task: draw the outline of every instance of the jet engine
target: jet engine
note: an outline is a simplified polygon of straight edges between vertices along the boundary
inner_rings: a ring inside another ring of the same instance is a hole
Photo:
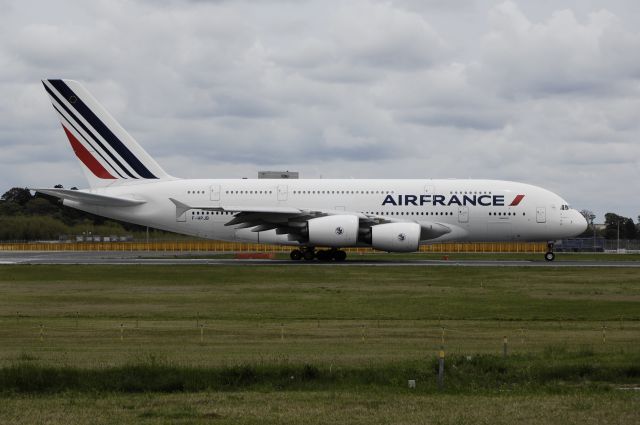
[[[351,215],[333,215],[308,220],[307,225],[309,243],[313,245],[336,247],[352,246],[356,245],[359,225],[359,220],[357,216]]]
[[[416,223],[389,223],[371,226],[371,244],[375,249],[391,252],[413,252],[418,250],[421,232],[421,226]]]

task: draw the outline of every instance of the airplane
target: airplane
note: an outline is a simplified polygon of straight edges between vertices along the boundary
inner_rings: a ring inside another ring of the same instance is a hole
[[[32,189],[61,199],[64,205],[101,216],[187,235],[210,239],[284,245],[293,247],[289,257],[293,260],[345,261],[345,247],[369,247],[386,252],[413,252],[419,250],[420,245],[454,241],[469,242],[500,241],[547,241],[548,250],[543,257],[548,261],[554,261],[553,241],[582,234],[588,228],[585,218],[562,198],[548,190],[528,184],[497,180],[445,179],[183,179],[170,176],[160,166],[81,84],[74,80],[48,79],[42,81],[73,150],[88,180],[89,188],[81,190],[51,189]]]

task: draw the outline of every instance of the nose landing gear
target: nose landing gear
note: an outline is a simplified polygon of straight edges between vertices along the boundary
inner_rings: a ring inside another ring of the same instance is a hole
[[[553,242],[549,242],[547,245],[548,249],[544,256],[546,261],[551,262],[555,260],[555,255],[553,251],[554,245],[554,243]]]

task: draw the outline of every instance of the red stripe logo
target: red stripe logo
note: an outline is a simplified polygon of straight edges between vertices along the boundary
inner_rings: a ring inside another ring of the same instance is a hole
[[[509,206],[517,206],[521,202],[525,195],[521,194],[520,194],[516,196]]]
[[[63,124],[63,128],[76,155],[91,172],[97,177],[103,179],[115,179],[95,158],[76,138]]]

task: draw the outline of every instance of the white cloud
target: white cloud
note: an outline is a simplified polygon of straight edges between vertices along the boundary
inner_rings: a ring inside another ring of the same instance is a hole
[[[640,40],[637,34],[628,33],[620,29],[619,18],[605,10],[590,12],[584,22],[579,21],[571,10],[554,11],[544,22],[532,23],[513,2],[504,2],[490,11],[490,31],[484,36],[480,71],[476,78],[481,82],[490,82],[504,97],[523,96],[555,96],[568,94],[597,95],[608,94],[616,90],[616,81],[637,77],[640,59],[630,58],[629,52],[640,47]]]

